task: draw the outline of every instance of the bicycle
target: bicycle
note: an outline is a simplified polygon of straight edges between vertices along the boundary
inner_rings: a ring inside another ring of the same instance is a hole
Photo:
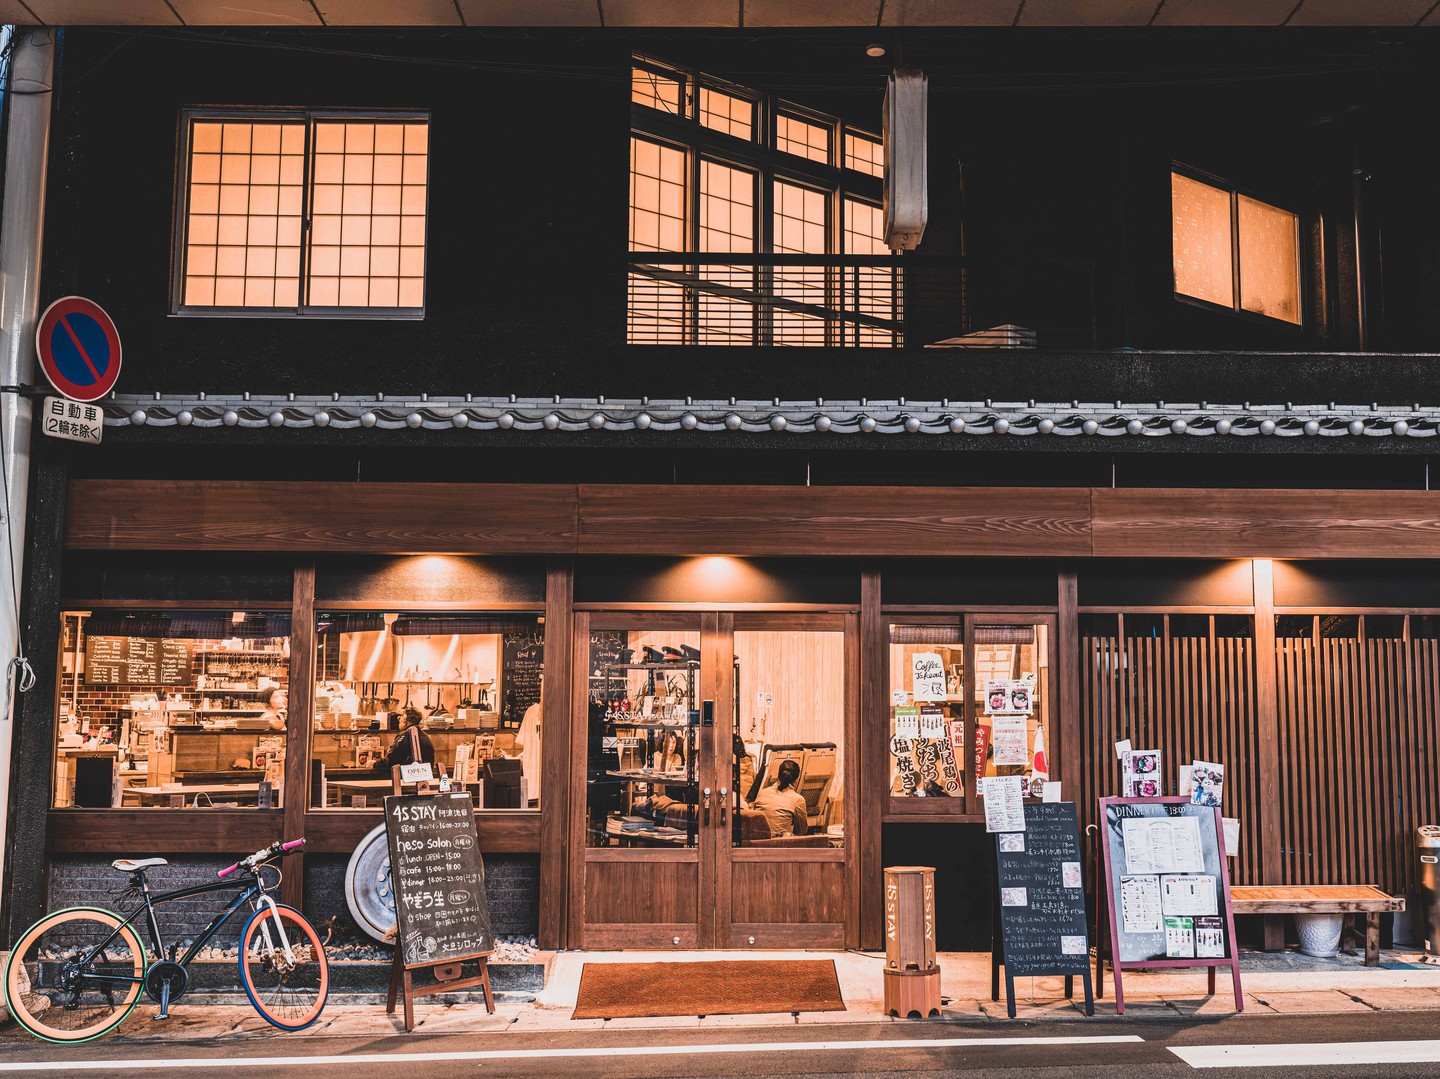
[[[169,1019],[169,1006],[183,995],[189,985],[189,965],[225,923],[248,905],[251,911],[240,933],[238,957],[241,984],[255,1010],[269,1023],[288,1032],[305,1029],[318,1019],[328,996],[328,962],[318,932],[298,910],[276,902],[270,894],[283,875],[274,861],[304,845],[302,838],[288,843],[276,842],[219,872],[217,881],[152,896],[145,870],[168,863],[164,858],[116,859],[111,866],[132,876],[125,894],[134,893],[143,901],[125,917],[99,907],[75,907],[52,912],[35,923],[17,941],[5,969],[5,994],[12,1016],[32,1035],[56,1043],[78,1043],[98,1038],[118,1027],[136,1006],[142,990],[161,1006],[154,1019]],[[237,894],[177,959],[180,944],[165,945],[154,909],[160,904],[227,889],[237,889]],[[151,962],[134,923],[143,915],[156,959]],[[274,880],[266,880],[266,869],[273,870]],[[239,871],[241,880],[227,879]]]

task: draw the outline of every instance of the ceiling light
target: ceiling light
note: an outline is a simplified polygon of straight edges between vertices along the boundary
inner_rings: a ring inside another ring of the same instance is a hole
[[[866,56],[872,58],[883,58],[886,54],[886,48],[883,44],[873,43],[866,46],[865,51]]]

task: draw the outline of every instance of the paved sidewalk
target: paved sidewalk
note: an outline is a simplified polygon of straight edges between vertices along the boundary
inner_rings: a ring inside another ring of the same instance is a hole
[[[493,1016],[479,1002],[431,1003],[428,997],[416,1004],[417,1033],[481,1033],[759,1027],[787,1027],[887,1021],[882,1005],[882,957],[871,952],[720,952],[566,952],[549,954],[546,988],[529,1003],[499,1003]],[[582,966],[587,963],[737,960],[758,959],[833,958],[847,1010],[832,1012],[572,1020]],[[1017,1020],[1007,1019],[1004,998],[991,1002],[987,953],[945,953],[939,956],[945,1005],[939,1022],[1126,1021],[1127,1017],[1146,1018],[1231,1014],[1235,1008],[1227,970],[1217,973],[1217,994],[1208,998],[1204,970],[1130,972],[1125,975],[1126,1017],[1116,1016],[1111,973],[1107,971],[1104,998],[1096,1000],[1096,1017],[1088,1020],[1083,1013],[1083,992],[1077,978],[1075,1002],[1062,998],[1062,978],[1017,978]],[[1383,952],[1381,968],[1366,968],[1360,956],[1310,959],[1291,953],[1242,953],[1242,983],[1247,1015],[1353,1013],[1395,1010],[1440,1009],[1440,965],[1425,963],[1415,951]],[[300,1035],[286,1034],[265,1024],[248,1005],[178,1002],[170,1022],[153,1022],[154,1005],[144,1000],[113,1038],[135,1041],[316,1037],[321,1038],[367,1038],[393,1034],[402,1029],[401,1017],[385,1015],[383,999],[372,1001],[333,996],[319,1024]],[[0,1032],[0,1042],[29,1039],[11,1023]]]

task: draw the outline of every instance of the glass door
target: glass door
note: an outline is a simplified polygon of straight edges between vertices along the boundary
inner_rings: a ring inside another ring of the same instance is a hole
[[[718,688],[730,712],[723,725],[717,720],[712,772],[721,810],[715,831],[716,947],[845,947],[854,922],[849,909],[858,884],[847,838],[855,833],[853,751],[858,711],[852,649],[856,640],[854,617],[846,614],[774,614],[745,612],[721,616],[722,630],[728,627],[732,664],[717,664]]]
[[[703,623],[714,625],[715,617],[657,612],[652,614],[576,614],[576,676],[572,753],[571,903],[573,940],[582,948],[693,948],[701,946],[702,843],[707,821],[700,794],[700,778],[711,771],[709,733],[702,728],[702,711],[713,724],[712,709],[701,702]]]

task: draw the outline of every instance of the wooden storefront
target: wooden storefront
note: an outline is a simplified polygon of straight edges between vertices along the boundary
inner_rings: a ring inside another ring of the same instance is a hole
[[[1035,627],[1047,652],[1050,773],[1085,813],[1115,786],[1112,743],[1122,737],[1163,748],[1167,769],[1192,756],[1227,762],[1227,806],[1245,828],[1235,879],[1251,883],[1373,883],[1401,892],[1413,885],[1407,832],[1440,810],[1426,767],[1440,736],[1440,595],[1422,577],[1440,552],[1440,495],[1331,491],[855,488],[324,484],[244,482],[70,482],[63,546],[92,566],[114,557],[159,572],[177,551],[267,557],[289,568],[293,634],[283,810],[48,810],[43,823],[50,853],[225,853],[304,833],[313,853],[346,854],[376,822],[377,814],[324,812],[305,796],[314,733],[310,715],[317,608],[531,611],[545,618],[541,808],[477,814],[485,850],[539,854],[539,940],[546,947],[878,947],[881,933],[880,880],[890,837],[922,824],[976,829],[983,816],[971,783],[953,800],[892,798],[889,655],[895,626],[946,626],[971,657],[980,629]],[[699,697],[713,704],[696,786],[710,791],[693,843],[673,849],[590,843],[587,834],[587,642],[599,628],[659,629],[699,641]],[[771,632],[833,634],[843,657],[837,721],[842,732],[843,843],[799,849],[736,846],[726,821],[737,634]],[[80,594],[62,581],[60,604],[164,606],[155,594]],[[403,495],[406,518],[377,520],[374,507]],[[428,584],[405,566],[417,556],[433,559]],[[739,571],[706,576],[703,559],[729,560]],[[206,601],[223,608],[258,598],[229,592]],[[302,873],[286,878],[287,898],[299,901]],[[33,745],[53,744],[50,730],[30,732]]]

